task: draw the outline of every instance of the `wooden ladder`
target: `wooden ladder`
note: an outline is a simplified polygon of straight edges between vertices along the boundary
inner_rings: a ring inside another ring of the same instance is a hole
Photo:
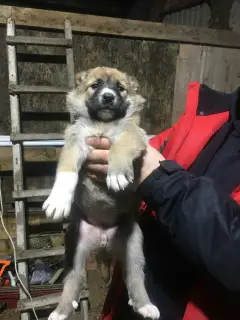
[[[23,141],[33,141],[56,140],[63,139],[63,135],[55,133],[41,134],[31,134],[21,133],[21,115],[19,99],[19,94],[30,93],[50,93],[54,94],[61,93],[66,93],[71,89],[75,87],[74,62],[73,53],[72,30],[70,21],[65,19],[65,38],[59,38],[34,37],[24,36],[16,36],[15,22],[11,17],[7,21],[7,33],[6,37],[8,60],[9,82],[10,107],[11,115],[11,135],[13,159],[13,175],[14,185],[13,198],[15,203],[17,248],[21,250],[17,255],[18,268],[22,281],[29,291],[28,271],[27,260],[30,259],[60,255],[64,254],[64,247],[57,247],[50,249],[36,249],[28,250],[27,245],[27,227],[25,205],[25,200],[36,197],[48,196],[51,189],[31,190],[24,190],[23,155]],[[58,47],[66,48],[66,57],[68,77],[68,87],[35,86],[23,85],[19,85],[17,67],[16,45],[21,44]],[[29,311],[32,307],[43,309],[53,307],[58,303],[61,294],[57,293],[33,298],[33,302],[28,298],[24,291],[20,287],[20,299],[18,303],[18,307],[21,312],[21,320],[28,320],[30,317]],[[88,320],[88,290],[83,290],[80,295],[81,309],[84,320]]]

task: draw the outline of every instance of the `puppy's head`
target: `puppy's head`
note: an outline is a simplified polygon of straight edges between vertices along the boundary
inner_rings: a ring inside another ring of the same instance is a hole
[[[77,88],[68,94],[67,101],[68,99],[68,106],[71,112],[77,116],[88,116],[94,120],[107,122],[123,118],[128,114],[132,114],[139,111],[142,107],[145,100],[137,94],[138,86],[137,80],[116,69],[103,67],[98,67],[84,72],[78,73],[76,77]]]

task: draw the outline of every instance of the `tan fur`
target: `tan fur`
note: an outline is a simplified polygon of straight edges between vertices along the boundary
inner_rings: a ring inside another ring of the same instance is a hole
[[[138,127],[136,123],[136,115],[132,120],[129,126],[126,130],[122,132],[117,141],[111,146],[109,156],[109,162],[111,166],[119,168],[120,170],[126,166],[126,162],[131,162],[141,156],[142,152],[146,149],[146,136],[145,132]]]
[[[77,73],[76,76],[76,82],[78,86],[78,88],[82,91],[87,91],[88,87],[95,81],[100,78],[109,77],[113,80],[123,85],[123,87],[131,92],[136,92],[139,86],[139,85],[136,79],[127,75],[127,74],[122,72],[117,69],[104,67],[96,67],[98,68],[91,69],[87,71]]]
[[[60,171],[64,172],[64,171],[68,172],[69,171],[77,173],[78,172],[77,161],[77,157],[78,149],[76,144],[72,145],[67,142],[66,142],[61,151],[58,162],[57,170],[58,172]]]

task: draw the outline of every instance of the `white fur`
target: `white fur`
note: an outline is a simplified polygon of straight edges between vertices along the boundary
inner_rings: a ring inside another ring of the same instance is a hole
[[[118,191],[124,190],[129,184],[132,181],[128,181],[128,180],[124,174],[120,173],[120,174],[113,175],[115,174],[110,174],[108,175],[106,180],[108,188],[113,190],[117,192]]]
[[[67,316],[63,314],[59,314],[58,312],[54,311],[49,315],[48,320],[64,320],[68,317]]]
[[[74,309],[77,309],[78,307],[78,302],[74,300],[73,302],[72,300],[72,305]]]
[[[100,91],[100,96],[102,96],[106,93],[111,93],[115,98],[116,96],[116,95],[115,91],[109,88],[106,87],[104,88]]]
[[[154,320],[156,319],[156,320],[160,318],[160,313],[157,307],[152,304],[148,304],[136,310],[136,312],[143,316],[145,318],[150,318]]]
[[[75,188],[77,184],[78,178],[77,174],[73,172],[58,172],[53,188],[50,195],[44,203],[42,208],[46,211],[46,216],[55,220],[59,220],[68,217],[71,207],[72,202],[74,198],[74,194]]]
[[[151,303],[144,306],[140,308],[136,309],[135,309],[131,298],[128,302],[128,305],[134,308],[134,310],[145,318],[158,319],[160,318],[160,313],[157,307],[152,304]]]

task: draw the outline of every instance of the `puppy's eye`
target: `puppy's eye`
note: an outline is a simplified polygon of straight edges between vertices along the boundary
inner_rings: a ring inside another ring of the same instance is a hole
[[[99,86],[99,82],[97,81],[90,85],[90,86],[93,90],[97,89]]]
[[[125,89],[122,84],[118,83],[117,86],[118,90],[121,92],[125,91]]]

